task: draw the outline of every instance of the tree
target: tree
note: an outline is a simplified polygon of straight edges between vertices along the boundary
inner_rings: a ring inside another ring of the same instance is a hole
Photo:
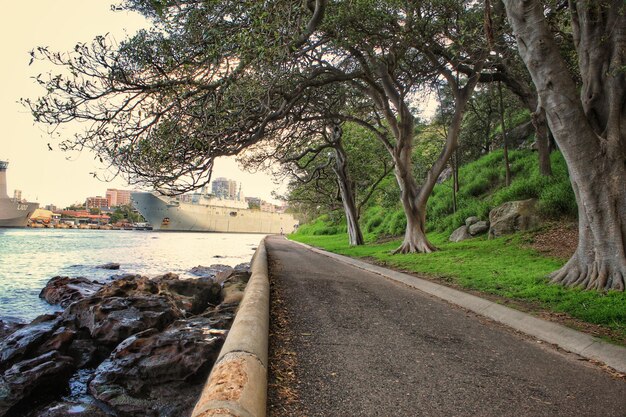
[[[569,9],[582,86],[579,92],[574,78],[547,24],[541,2],[537,0],[504,0],[507,15],[516,36],[519,52],[531,75],[554,137],[566,160],[579,209],[579,237],[577,250],[565,266],[551,276],[553,282],[571,286],[579,285],[589,289],[624,291],[626,272],[626,131],[624,124],[626,119],[625,78],[626,11],[622,0],[570,0]]]
[[[287,115],[290,121],[289,127],[279,131],[277,135],[266,139],[247,151],[239,159],[243,166],[255,169],[264,168],[291,181],[289,201],[303,203],[307,202],[315,206],[325,205],[329,210],[337,210],[337,203],[341,203],[346,221],[350,245],[362,245],[364,241],[359,222],[362,207],[373,195],[381,181],[391,172],[392,165],[386,157],[380,158],[381,146],[372,146],[371,134],[364,129],[341,120],[367,110],[350,101],[350,90],[340,85],[331,85],[326,88],[317,88],[301,98],[302,106],[298,103]],[[347,127],[347,139],[344,135],[344,126]],[[278,170],[274,162],[280,163]]]
[[[68,122],[83,122],[86,130],[60,144],[63,150],[91,149],[117,173],[123,174],[131,184],[142,184],[169,193],[181,193],[208,185],[215,157],[234,155],[262,138],[268,130],[281,128],[271,124],[279,121],[303,89],[287,90],[272,87],[280,77],[284,58],[308,39],[323,15],[326,1],[270,1],[264,2],[225,0],[213,2],[166,0],[127,0],[125,7],[139,11],[153,19],[154,28],[142,31],[118,45],[102,35],[89,44],[79,43],[71,53],[57,53],[41,47],[32,52],[33,59],[44,59],[62,68],[62,73],[37,76],[36,80],[47,92],[37,100],[26,99],[22,102],[31,110],[36,121],[55,127]],[[286,15],[293,16],[287,21],[282,17]]]

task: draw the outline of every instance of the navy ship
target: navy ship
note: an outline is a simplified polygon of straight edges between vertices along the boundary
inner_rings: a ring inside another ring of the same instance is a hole
[[[0,161],[0,227],[26,227],[29,219],[34,212],[39,207],[39,203],[28,202],[13,198],[10,198],[7,193],[7,188],[6,173],[8,166],[8,161]]]
[[[152,226],[154,230],[173,231],[223,232],[232,233],[261,233],[265,234],[292,233],[297,226],[298,222],[291,214],[263,211],[256,209],[249,209],[246,201],[235,199],[224,199],[208,194],[195,194],[190,202],[180,201],[170,197],[148,192],[131,192],[131,198],[134,206]]]

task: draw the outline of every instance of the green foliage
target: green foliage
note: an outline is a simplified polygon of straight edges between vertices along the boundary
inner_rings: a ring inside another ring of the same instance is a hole
[[[613,342],[626,343],[626,293],[611,291],[607,293],[568,288],[548,284],[547,275],[563,265],[565,261],[545,257],[524,245],[526,235],[495,239],[477,238],[458,243],[447,242],[447,233],[431,233],[428,238],[439,247],[440,251],[428,254],[391,255],[392,250],[398,247],[400,242],[373,243],[359,247],[350,247],[344,235],[326,236],[291,236],[296,240],[349,256],[372,258],[391,267],[427,275],[437,280],[509,299],[525,302],[536,308],[565,313],[585,322],[605,326],[614,331],[618,338]]]
[[[538,198],[540,214],[548,218],[555,218],[563,216],[574,217],[577,212],[575,197],[570,184],[565,162],[561,154],[556,152],[551,155],[553,170],[553,177],[542,176],[539,172],[536,153],[529,151],[511,151],[509,155],[512,175],[512,184],[508,187],[504,186],[505,171],[502,151],[495,151],[474,162],[459,168],[460,186],[457,198],[458,209],[456,213],[452,213],[452,183],[451,179],[435,187],[428,204],[427,223],[430,230],[450,232],[463,224],[465,217],[476,216],[486,220],[490,210],[506,202],[534,198]]]

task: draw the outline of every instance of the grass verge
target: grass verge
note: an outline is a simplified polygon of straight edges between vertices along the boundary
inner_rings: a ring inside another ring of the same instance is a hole
[[[392,255],[391,251],[400,245],[400,240],[382,242],[370,242],[364,246],[350,247],[346,235],[313,235],[293,234],[291,239],[347,256],[370,259],[380,265],[407,272],[416,273],[423,277],[437,281],[443,284],[471,291],[508,305],[569,326],[626,347],[626,293],[612,291],[605,293],[550,285],[546,277],[565,263],[565,260],[544,256],[528,246],[533,237],[532,233],[521,234],[490,240],[483,237],[471,239],[458,243],[447,242],[447,234],[431,233],[428,238],[441,250],[431,254]]]

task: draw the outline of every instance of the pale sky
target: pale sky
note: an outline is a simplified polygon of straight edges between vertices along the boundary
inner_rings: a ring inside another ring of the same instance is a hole
[[[109,33],[119,40],[123,39],[126,33],[133,33],[147,23],[140,15],[123,12],[112,12],[109,7],[116,0],[32,0],[3,2],[0,20],[0,125],[0,160],[9,160],[9,168],[7,173],[8,193],[12,197],[14,189],[22,190],[24,199],[40,202],[41,206],[52,204],[62,207],[78,202],[84,202],[88,196],[104,196],[107,188],[131,189],[121,178],[109,183],[102,182],[93,178],[89,173],[104,167],[94,160],[94,155],[86,151],[78,155],[48,150],[47,143],[53,142],[43,126],[35,125],[29,112],[17,102],[21,98],[35,98],[43,92],[30,78],[48,70],[41,62],[28,66],[30,50],[37,46],[49,46],[52,50],[63,51],[71,50],[77,42],[88,42],[98,35]],[[269,176],[262,173],[251,174],[240,171],[234,159],[223,159],[216,162],[212,177],[226,177],[242,182],[244,195],[260,197],[271,201],[271,192],[278,188]],[[71,136],[71,125],[66,135]]]

